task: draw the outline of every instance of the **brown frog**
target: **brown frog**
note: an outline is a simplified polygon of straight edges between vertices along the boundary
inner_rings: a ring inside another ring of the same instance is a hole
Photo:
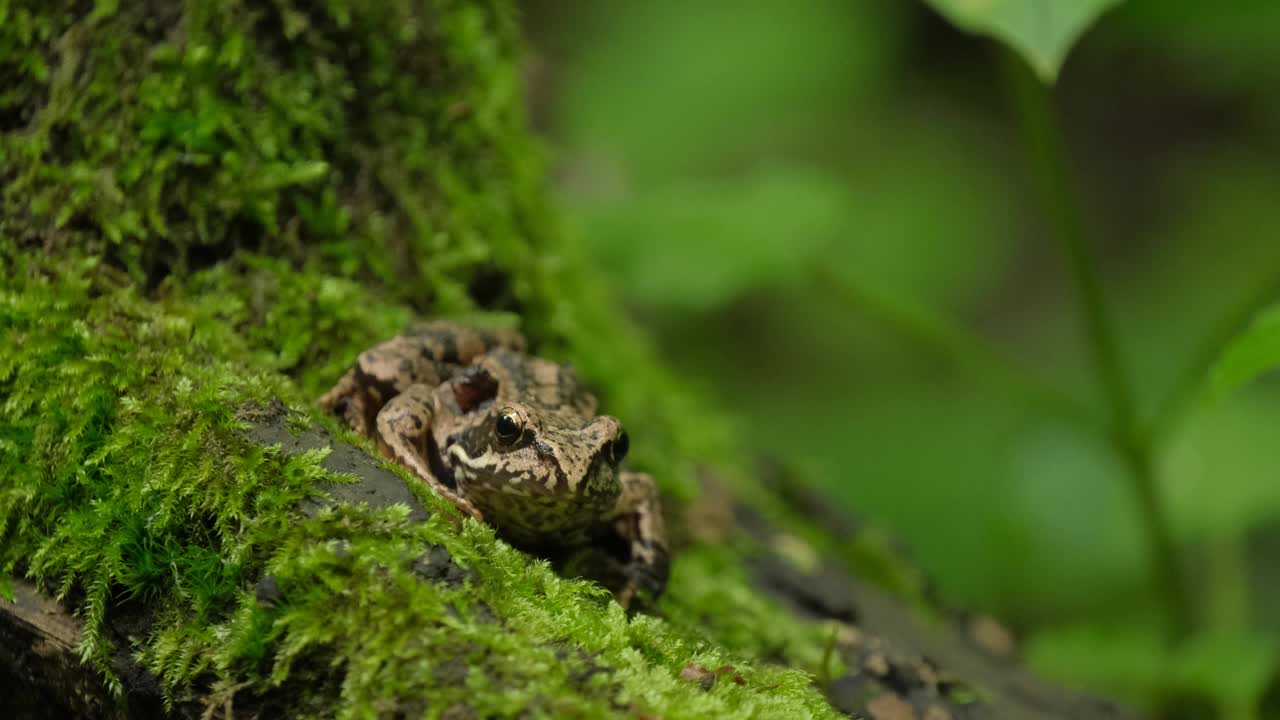
[[[376,439],[382,454],[406,467],[463,512],[494,526],[503,537],[526,548],[568,549],[592,543],[622,545],[624,558],[620,579],[611,588],[619,602],[627,607],[637,594],[651,598],[662,592],[668,576],[669,559],[656,486],[651,476],[619,469],[629,447],[629,438],[616,417],[596,415],[597,402],[568,367],[526,354],[524,337],[512,330],[468,328],[437,321],[417,326],[360,354],[355,364],[320,401],[321,405],[344,419],[357,432]]]

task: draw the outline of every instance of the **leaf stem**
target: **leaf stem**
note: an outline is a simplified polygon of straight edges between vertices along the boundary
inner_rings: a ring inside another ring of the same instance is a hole
[[[1168,605],[1171,634],[1176,640],[1191,630],[1192,613],[1190,603],[1160,490],[1155,463],[1153,437],[1144,427],[1137,414],[1131,384],[1124,370],[1114,330],[1109,318],[1095,255],[1085,233],[1083,215],[1068,176],[1062,139],[1049,91],[1016,54],[1005,48],[1001,63],[1016,109],[1026,147],[1049,225],[1070,269],[1095,372],[1102,387],[1111,417],[1111,442],[1129,470],[1151,556],[1154,582]]]

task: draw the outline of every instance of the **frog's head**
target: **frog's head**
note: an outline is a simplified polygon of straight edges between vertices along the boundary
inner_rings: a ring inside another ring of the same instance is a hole
[[[509,399],[478,407],[466,430],[448,443],[446,461],[454,473],[461,475],[469,482],[505,486],[521,494],[585,495],[589,496],[616,495],[618,488],[618,469],[629,448],[629,439],[619,420],[611,416],[596,416],[570,404],[556,404]]]

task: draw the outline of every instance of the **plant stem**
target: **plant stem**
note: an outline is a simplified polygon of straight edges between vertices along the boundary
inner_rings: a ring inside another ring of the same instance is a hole
[[[1083,216],[1068,176],[1060,132],[1049,91],[1014,52],[1004,49],[1002,67],[1013,99],[1047,219],[1056,240],[1069,264],[1094,367],[1111,415],[1111,443],[1129,468],[1151,557],[1154,581],[1168,604],[1171,635],[1176,639],[1186,634],[1192,625],[1190,604],[1159,487],[1152,438],[1138,418],[1129,380],[1124,370],[1114,332],[1109,319],[1096,258],[1084,230]]]
[[[1025,404],[1037,407],[1042,411],[1095,430],[1099,422],[1091,412],[1068,394],[1036,377],[1017,363],[956,322],[900,299],[876,292],[826,266],[819,265],[814,271],[815,284],[825,289],[855,311],[866,316],[901,339],[919,346],[939,357],[990,382]]]

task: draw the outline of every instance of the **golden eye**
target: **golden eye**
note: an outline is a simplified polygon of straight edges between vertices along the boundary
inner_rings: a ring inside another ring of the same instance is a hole
[[[519,415],[512,408],[505,408],[496,420],[494,429],[497,440],[510,445],[519,439],[523,431],[523,423]]]

